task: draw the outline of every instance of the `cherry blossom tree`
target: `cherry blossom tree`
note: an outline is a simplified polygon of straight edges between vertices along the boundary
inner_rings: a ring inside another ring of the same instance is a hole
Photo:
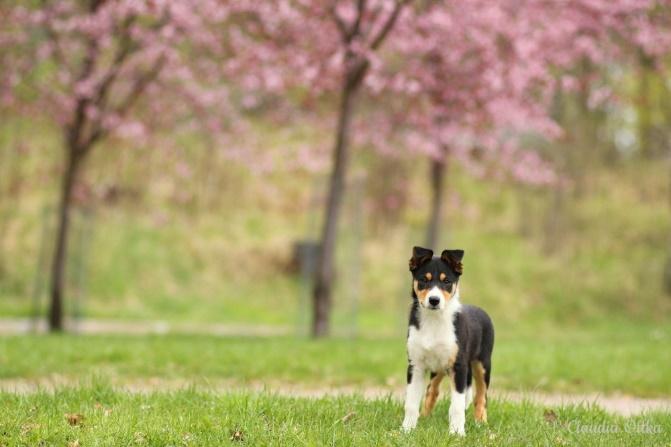
[[[431,4],[414,8],[399,25],[399,32],[389,44],[406,61],[403,69],[391,75],[391,80],[385,84],[397,97],[407,98],[401,103],[406,112],[403,116],[402,128],[406,129],[406,144],[412,153],[424,153],[431,158],[430,175],[431,204],[426,237],[427,246],[437,247],[441,222],[445,173],[451,156],[468,165],[473,157],[472,153],[476,148],[481,158],[496,154],[500,155],[497,161],[500,169],[507,169],[515,176],[524,176],[524,181],[540,183],[554,182],[553,173],[535,153],[519,151],[510,135],[527,131],[537,131],[547,135],[557,132],[556,126],[548,117],[540,100],[532,96],[532,89],[519,79],[530,75],[510,53],[509,46],[515,42],[510,34],[515,22],[504,3],[472,0],[455,4]],[[504,164],[514,160],[517,167],[521,162],[526,165],[516,170]]]
[[[370,68],[372,56],[380,47],[392,30],[404,5],[405,0],[398,0],[378,2],[357,0],[356,5],[337,2],[332,8],[330,15],[337,27],[341,40],[340,48],[341,70],[340,102],[333,154],[333,162],[321,237],[320,249],[313,292],[313,317],[312,334],[318,337],[328,335],[334,272],[334,256],[338,224],[349,160],[349,134],[351,117],[354,110],[356,96]]]
[[[361,89],[384,42],[390,35],[408,0],[345,0],[305,1],[259,5],[256,12],[269,19],[264,22],[259,34],[272,37],[266,39],[262,58],[267,68],[252,76],[258,84],[278,90],[296,87],[308,90],[310,97],[338,95],[337,119],[332,152],[332,162],[320,241],[320,253],[315,271],[313,298],[312,334],[317,337],[328,335],[334,276],[334,256],[337,239],[337,227],[341,210],[349,164],[351,123]]]
[[[6,8],[6,20],[0,32],[0,41],[7,50],[2,52],[4,74],[1,85],[3,104],[24,100],[15,96],[27,84],[34,92],[36,106],[32,111],[51,118],[62,130],[65,165],[61,181],[55,246],[51,265],[49,326],[52,331],[63,330],[63,305],[66,258],[74,189],[85,161],[100,143],[111,135],[136,140],[146,135],[150,126],[174,123],[177,118],[186,118],[188,107],[207,108],[211,123],[229,112],[227,90],[222,86],[218,65],[228,50],[223,43],[221,32],[232,9],[217,0],[145,0],[92,0],[82,1],[66,0],[52,1],[44,0],[34,7],[18,5]],[[208,129],[216,132],[220,127],[215,121]],[[9,44],[18,50],[9,50]]]
[[[622,62],[626,55],[623,49],[634,46],[652,54],[668,47],[668,30],[656,9],[659,5],[654,1],[591,1],[549,2],[541,0],[511,1],[471,0],[457,3],[430,3],[417,5],[406,14],[389,42],[389,48],[406,63],[401,69],[392,74],[376,73],[370,78],[372,83],[384,86],[382,94],[390,92],[403,99],[400,104],[406,112],[396,127],[406,129],[408,150],[427,154],[431,159],[431,214],[427,228],[427,245],[437,245],[443,202],[442,194],[446,165],[452,156],[467,165],[472,165],[474,149],[481,159],[493,163],[499,173],[506,172],[517,181],[539,185],[556,184],[558,179],[556,171],[534,151],[522,150],[519,137],[532,133],[547,139],[558,138],[563,132],[551,116],[552,103],[558,89],[568,85],[583,85],[590,80],[575,68],[588,62],[593,66]]]

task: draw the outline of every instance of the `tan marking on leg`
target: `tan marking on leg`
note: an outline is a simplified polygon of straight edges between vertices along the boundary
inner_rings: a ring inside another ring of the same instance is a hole
[[[422,416],[428,416],[432,411],[439,395],[440,384],[445,374],[443,373],[438,373],[430,382],[427,388]]]
[[[476,421],[483,422],[487,422],[486,398],[487,388],[485,381],[485,369],[480,361],[473,361],[471,364],[473,379],[475,387],[474,406],[474,416]]]

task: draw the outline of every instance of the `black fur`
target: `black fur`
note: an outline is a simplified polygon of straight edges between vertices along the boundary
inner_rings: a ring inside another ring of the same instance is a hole
[[[455,328],[459,350],[454,366],[455,378],[455,384],[458,392],[463,392],[464,388],[469,385],[472,377],[471,362],[478,361],[482,363],[485,369],[485,381],[488,387],[491,370],[491,359],[494,342],[494,328],[490,318],[485,311],[478,307],[470,305],[462,305],[462,309],[455,317]]]
[[[413,326],[417,329],[419,329],[419,315],[418,317],[419,309],[419,304],[418,299],[413,290],[412,294],[413,298],[412,306],[411,306],[409,318],[409,327]]]

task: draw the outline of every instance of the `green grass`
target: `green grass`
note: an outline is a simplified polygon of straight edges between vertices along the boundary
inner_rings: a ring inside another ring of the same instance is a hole
[[[188,390],[170,393],[132,394],[117,392],[104,385],[95,384],[76,389],[61,389],[54,393],[41,392],[28,395],[0,394],[0,445],[82,445],[210,446],[215,445],[341,446],[374,445],[400,446],[429,445],[563,445],[602,446],[667,445],[671,440],[671,420],[667,414],[651,413],[627,419],[609,415],[594,407],[565,407],[549,409],[526,404],[513,404],[494,400],[489,403],[489,425],[475,425],[470,410],[467,414],[466,437],[462,439],[447,434],[447,400],[440,400],[431,417],[421,418],[417,430],[407,435],[398,430],[402,417],[402,404],[392,399],[366,400],[356,396],[335,398],[309,399],[290,398],[269,394],[218,394]],[[608,433],[585,433],[586,429]]]
[[[222,337],[177,335],[155,336],[64,336],[23,336],[0,338],[0,379],[19,379],[24,380],[58,378],[74,381],[93,375],[121,384],[146,379],[176,380],[188,383],[266,383],[279,386],[289,384],[315,388],[327,386],[373,386],[397,389],[405,384],[405,338],[312,340],[288,337]],[[493,362],[493,387],[502,390],[537,390],[557,392],[588,392],[621,393],[645,396],[671,396],[671,377],[666,369],[671,363],[671,352],[668,348],[671,336],[668,328],[623,326],[619,332],[605,329],[574,329],[569,333],[507,333],[503,329],[497,337]]]

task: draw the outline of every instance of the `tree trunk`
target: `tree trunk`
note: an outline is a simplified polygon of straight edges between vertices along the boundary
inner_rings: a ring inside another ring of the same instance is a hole
[[[671,297],[671,246],[668,247],[667,257],[663,273],[663,283],[664,289],[667,295]],[[669,192],[671,192],[671,185],[669,185]],[[670,202],[671,206],[671,196],[669,196]]]
[[[67,149],[67,161],[61,186],[56,239],[55,246],[51,268],[50,301],[48,320],[50,332],[58,332],[63,330],[63,294],[65,286],[65,278],[67,258],[67,243],[70,226],[70,216],[73,194],[73,189],[82,156],[77,149],[69,145]]]
[[[16,124],[16,135],[12,144],[8,144],[6,154],[2,152],[1,162],[6,172],[6,183],[0,181],[0,280],[1,282],[6,272],[7,261],[10,257],[6,249],[8,232],[13,215],[13,213],[8,213],[5,205],[10,197],[12,198],[11,209],[18,210],[20,205],[22,184],[23,177],[20,150],[20,127]],[[5,175],[3,171],[1,175]]]
[[[654,149],[652,145],[651,131],[652,125],[652,114],[650,97],[651,97],[650,75],[651,65],[649,58],[641,55],[638,80],[638,103],[636,108],[637,116],[637,127],[640,152],[644,158],[652,159],[654,154]]]
[[[431,201],[430,216],[427,229],[426,243],[426,247],[435,250],[439,250],[441,220],[442,220],[444,176],[447,163],[445,159],[432,159],[431,164],[431,176],[430,180],[431,186]]]
[[[353,100],[357,85],[345,80],[341,96],[335,145],[333,155],[333,165],[330,178],[327,204],[322,231],[320,249],[313,292],[313,316],[311,332],[313,337],[323,337],[328,335],[330,329],[329,324],[332,300],[332,287],[334,272],[334,263],[335,245],[337,234],[337,227],[345,185],[348,157],[348,137],[350,120],[353,108]]]
[[[545,254],[550,255],[556,253],[565,237],[566,213],[566,194],[564,189],[559,184],[551,190],[552,198],[552,204],[550,205],[545,218],[544,229],[544,233],[543,250]]]

